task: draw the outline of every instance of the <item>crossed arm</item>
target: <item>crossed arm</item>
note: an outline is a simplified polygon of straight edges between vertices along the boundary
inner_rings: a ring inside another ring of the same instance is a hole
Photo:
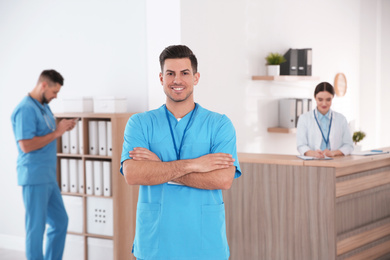
[[[138,147],[128,153],[133,159],[127,160],[123,162],[123,171],[126,181],[129,185],[156,185],[170,181],[174,181],[192,187],[202,189],[229,189],[233,181],[236,169],[234,165],[234,158],[229,154],[222,153],[208,154],[194,159],[180,160],[168,162],[161,162],[157,155],[145,148]]]

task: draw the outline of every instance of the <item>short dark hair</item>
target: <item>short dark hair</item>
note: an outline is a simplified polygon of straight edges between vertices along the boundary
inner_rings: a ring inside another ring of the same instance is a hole
[[[172,59],[189,58],[191,62],[191,66],[193,71],[193,73],[197,73],[198,62],[196,57],[191,50],[187,46],[183,45],[172,45],[165,48],[160,55],[159,59],[161,68],[161,72],[163,72],[163,70],[164,64],[166,59]]]
[[[51,82],[60,84],[62,87],[64,83],[64,79],[61,74],[54,70],[45,70],[40,74],[38,82],[42,82],[46,80],[51,81]]]
[[[314,93],[314,97],[316,97],[316,95],[320,92],[325,91],[329,92],[333,97],[335,93],[333,86],[330,83],[326,82],[322,82],[318,84],[315,89]]]

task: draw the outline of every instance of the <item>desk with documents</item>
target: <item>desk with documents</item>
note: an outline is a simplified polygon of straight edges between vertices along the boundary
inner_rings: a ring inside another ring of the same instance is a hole
[[[232,260],[245,259],[301,260],[372,259],[390,257],[390,154],[367,156],[353,156],[339,157],[332,160],[302,160],[293,155],[257,154],[242,153],[238,155],[243,176],[235,181],[231,189],[223,192],[226,210],[227,231]]]
[[[76,128],[70,132],[65,137],[58,140],[57,150],[57,179],[60,186],[69,218],[67,244],[64,255],[73,256],[73,259],[117,259],[133,259],[129,250],[134,238],[135,228],[136,207],[138,192],[138,186],[127,186],[119,172],[124,130],[127,122],[132,113],[117,113],[107,114],[85,113],[62,113],[55,115],[58,121],[64,118],[80,118]]]

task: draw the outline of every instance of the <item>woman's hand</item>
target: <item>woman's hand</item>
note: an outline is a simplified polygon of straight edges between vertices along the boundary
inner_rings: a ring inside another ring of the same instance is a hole
[[[325,158],[325,153],[324,155],[323,151],[319,150],[313,151],[315,150],[310,150],[308,151],[303,155],[317,158]]]

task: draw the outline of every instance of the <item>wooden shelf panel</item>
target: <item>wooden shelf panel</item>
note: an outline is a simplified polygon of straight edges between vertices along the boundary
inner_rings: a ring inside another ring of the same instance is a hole
[[[111,161],[112,157],[110,156],[106,156],[96,155],[92,155],[86,154],[88,155],[83,155],[84,158],[89,159],[110,159]]]
[[[296,128],[287,128],[275,127],[271,127],[267,129],[268,132],[273,133],[283,133],[287,134],[296,133]]]
[[[390,183],[390,171],[387,171],[375,174],[354,179],[349,180],[337,183],[336,186],[336,197],[339,197],[366,190],[375,188],[376,187],[388,184]]]
[[[362,246],[369,243],[374,242],[374,241],[387,236],[390,235],[390,223],[362,233],[361,233],[338,242],[337,245],[337,254],[338,256],[346,253]]]
[[[358,260],[375,259],[387,254],[390,253],[390,241],[386,241],[386,242],[380,244],[374,247],[368,249],[350,257],[345,259],[346,260]]]
[[[304,76],[286,75],[282,75],[280,76],[252,76],[252,80],[274,81],[313,81],[318,80],[321,78],[317,76]]]
[[[69,158],[74,158],[81,159],[83,155],[79,154],[71,154],[61,153],[57,153],[57,157],[61,157],[66,158],[64,157]]]

